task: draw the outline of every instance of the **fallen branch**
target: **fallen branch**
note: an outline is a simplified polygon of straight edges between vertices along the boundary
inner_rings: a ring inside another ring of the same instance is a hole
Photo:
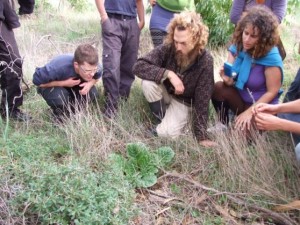
[[[166,177],[174,177],[185,181],[194,185],[195,186],[204,190],[212,192],[216,195],[226,195],[227,198],[233,202],[238,205],[243,206],[248,208],[262,213],[267,215],[269,219],[271,219],[275,222],[285,225],[297,225],[298,223],[292,220],[286,216],[278,213],[274,212],[271,210],[252,204],[249,203],[242,199],[233,196],[240,195],[244,195],[244,193],[237,193],[221,192],[213,188],[208,187],[190,178],[186,175],[177,173],[170,173],[165,171],[165,174],[158,179],[162,179]]]

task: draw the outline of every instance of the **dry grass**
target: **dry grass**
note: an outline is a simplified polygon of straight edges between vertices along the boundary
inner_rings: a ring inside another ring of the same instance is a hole
[[[51,128],[55,132],[61,133],[70,147],[77,154],[69,157],[78,157],[82,162],[100,172],[102,164],[112,152],[123,152],[127,143],[134,142],[142,142],[154,148],[166,145],[172,147],[176,154],[173,164],[169,167],[167,171],[175,171],[199,183],[218,190],[239,196],[247,201],[266,207],[288,202],[300,196],[300,185],[299,168],[296,164],[293,148],[289,143],[289,137],[285,134],[276,132],[259,134],[253,143],[249,144],[238,132],[234,131],[217,133],[211,137],[219,144],[216,148],[208,149],[202,147],[193,139],[192,135],[186,135],[174,140],[151,137],[147,134],[147,126],[152,119],[146,102],[142,95],[138,78],[133,87],[131,95],[128,101],[121,104],[118,116],[113,120],[104,119],[100,110],[103,98],[99,99],[99,103],[92,106],[78,111],[62,124]],[[137,197],[135,203],[140,210],[140,214],[130,224],[252,224],[256,215],[261,224],[268,224],[259,213],[252,212],[252,220],[246,220],[241,217],[229,215],[229,209],[237,214],[249,213],[248,207],[239,207],[228,200],[224,194],[216,195],[180,179],[172,177],[163,177],[153,188],[137,190]],[[22,19],[22,28],[16,31],[16,35],[20,48],[21,53],[24,57],[24,70],[27,80],[31,80],[35,67],[45,65],[54,55],[73,52],[78,44],[84,42],[94,43],[98,48],[101,56],[98,15],[92,13],[88,20],[86,16],[75,16],[62,13],[58,15],[46,14],[33,19]],[[24,108],[34,116],[34,122],[25,126],[18,123],[13,129],[28,131],[28,130],[49,129],[52,125],[48,108],[41,96],[37,95],[35,90],[31,89],[25,97]],[[299,59],[293,54],[293,44],[297,39],[297,34],[290,35],[289,27],[283,26],[283,37],[288,53],[285,63],[285,71],[287,79],[284,86],[287,86],[299,67]],[[225,48],[211,50],[215,64],[215,80],[219,79],[218,70],[226,58],[227,53]],[[3,185],[0,191],[0,215],[9,215],[10,211],[7,202],[6,193],[12,193],[11,187]],[[139,56],[152,49],[149,31],[143,30],[141,39]],[[45,20],[54,21],[63,21],[64,29],[56,29],[50,27],[48,32],[39,27],[39,20]],[[82,34],[82,26],[91,27],[95,30],[94,34],[83,35],[68,42],[63,30],[67,33]],[[14,221],[7,219],[3,224],[22,224],[21,216]],[[299,217],[299,212],[290,212],[290,218]],[[77,25],[78,20],[85,21]],[[161,175],[166,174],[162,171]]]

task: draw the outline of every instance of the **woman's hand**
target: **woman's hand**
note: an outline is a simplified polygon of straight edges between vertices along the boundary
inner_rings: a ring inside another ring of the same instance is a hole
[[[234,84],[234,79],[231,77],[225,75],[224,70],[224,65],[220,70],[219,72],[220,76],[225,84],[228,86],[233,86]]]
[[[250,130],[252,121],[253,114],[252,113],[251,108],[250,108],[246,110],[237,116],[235,120],[235,129],[243,130],[248,129],[246,130]]]

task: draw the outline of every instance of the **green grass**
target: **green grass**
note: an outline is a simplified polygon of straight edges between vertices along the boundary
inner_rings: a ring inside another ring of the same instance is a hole
[[[198,144],[190,133],[177,139],[168,139],[148,136],[147,128],[152,119],[147,103],[143,96],[139,78],[133,86],[130,98],[120,104],[120,112],[115,120],[108,121],[103,118],[101,111],[103,104],[103,94],[98,103],[83,113],[79,112],[61,125],[53,124],[48,106],[33,86],[26,94],[22,109],[31,114],[34,119],[28,123],[0,121],[0,224],[37,224],[157,224],[160,220],[162,224],[181,224],[189,222],[193,224],[228,224],[228,219],[218,211],[219,207],[239,213],[248,213],[248,209],[235,204],[228,199],[225,194],[217,195],[210,191],[206,191],[184,180],[172,177],[163,177],[167,171],[183,174],[188,178],[208,187],[239,196],[247,202],[268,208],[299,198],[300,192],[299,168],[296,164],[293,150],[288,134],[281,132],[266,132],[249,146],[237,133],[219,133],[210,137],[219,144],[214,148],[204,148]],[[22,28],[15,32],[24,60],[24,70],[27,80],[31,80],[35,67],[43,65],[57,54],[73,52],[76,46],[83,41],[93,43],[97,46],[101,55],[99,18],[96,10],[89,11],[88,15],[71,11],[65,13],[52,11],[39,12],[35,19],[22,19]],[[151,150],[166,146],[171,147],[176,155],[168,167],[159,169],[157,184],[150,188],[142,188],[136,189],[117,164],[109,159],[114,153],[126,158],[126,147],[128,143],[144,143]],[[295,36],[291,35],[289,26],[283,24],[282,37],[288,53],[285,63],[285,76],[284,85],[285,91],[299,68],[299,56],[293,53],[293,46],[296,41]],[[215,75],[218,80],[218,69],[226,57],[226,49],[211,49],[215,60]],[[145,29],[141,35],[140,56],[151,49],[149,30]],[[299,211],[291,211],[289,217],[299,220]],[[252,212],[253,216],[245,224],[255,221],[254,217],[260,217],[259,212]],[[210,123],[214,122],[214,109],[210,107]],[[237,218],[233,218],[239,222],[245,222]],[[101,91],[102,83],[97,86]]]

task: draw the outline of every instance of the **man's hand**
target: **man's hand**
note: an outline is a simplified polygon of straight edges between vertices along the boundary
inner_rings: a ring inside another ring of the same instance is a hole
[[[79,85],[80,87],[84,87],[78,92],[82,95],[87,95],[92,87],[93,87],[96,82],[96,80],[92,79],[94,80],[88,81],[90,82],[85,82]]]
[[[169,80],[173,86],[175,90],[175,94],[178,95],[183,94],[185,88],[182,81],[181,80],[173,71],[168,71],[168,75],[167,76]]]
[[[149,0],[149,2],[152,7],[156,4],[156,0]]]
[[[67,79],[63,81],[62,82],[62,86],[65,87],[73,87],[80,84],[81,80],[80,82],[80,79],[73,77]]]
[[[200,144],[201,145],[208,148],[209,147],[213,147],[217,146],[217,143],[207,139],[208,140],[203,140],[199,142]]]
[[[281,129],[281,126],[280,126],[282,119],[276,116],[266,113],[257,113],[255,116],[255,121],[258,128],[258,129],[263,130],[277,130]]]

